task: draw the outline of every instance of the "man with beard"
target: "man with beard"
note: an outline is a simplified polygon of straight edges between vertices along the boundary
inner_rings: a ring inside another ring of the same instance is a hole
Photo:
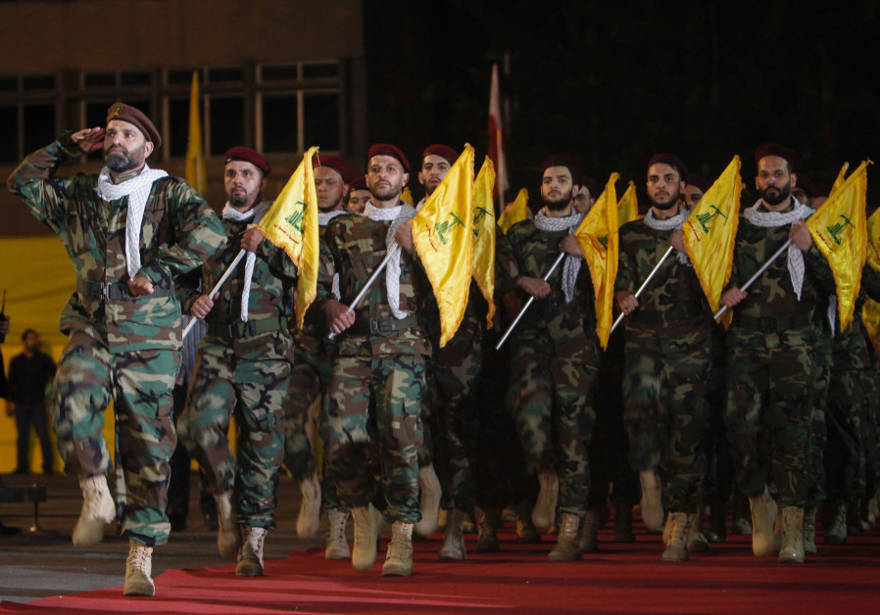
[[[811,483],[810,426],[817,388],[813,385],[814,363],[813,351],[817,334],[811,318],[821,294],[835,292],[828,263],[813,242],[804,220],[812,211],[790,195],[797,178],[792,169],[793,151],[780,145],[766,144],[755,149],[758,172],[755,182],[760,199],[744,212],[738,228],[730,286],[721,297],[721,304],[734,309],[733,322],[727,334],[727,402],[725,420],[739,488],[749,498],[752,512],[752,546],[755,556],[771,556],[778,547],[774,530],[778,504],[782,506],[782,547],[779,553],[779,562],[804,562],[803,526],[804,506]],[[776,259],[745,293],[741,287],[788,239],[793,240],[786,253]]]
[[[461,560],[467,558],[462,530],[468,513],[473,511],[475,500],[472,460],[478,423],[478,419],[473,401],[474,387],[481,370],[482,360],[482,343],[487,307],[477,283],[472,281],[466,310],[458,330],[443,348],[436,347],[432,367],[431,422],[438,427],[434,434],[435,456],[442,481],[443,508],[448,510],[445,539],[439,553],[440,559]],[[449,146],[441,144],[432,144],[422,152],[422,165],[418,178],[428,198],[443,180],[460,154]],[[435,493],[425,476],[430,469],[420,467],[420,485],[423,503],[426,499],[425,494]],[[432,327],[432,341],[439,342],[439,327]],[[423,519],[434,511],[429,506],[422,506]],[[420,534],[430,533],[416,527]],[[440,495],[439,484],[435,492]]]
[[[65,133],[59,140],[29,155],[8,179],[8,187],[28,209],[63,240],[77,275],[77,289],[62,312],[61,328],[70,338],[59,362],[49,402],[60,453],[68,471],[78,476],[85,500],[72,537],[75,545],[90,546],[102,540],[105,523],[113,521],[116,512],[106,479],[112,461],[102,434],[104,410],[112,400],[115,410],[118,451],[124,474],[125,503],[121,529],[130,541],[124,589],[125,595],[153,595],[155,588],[150,576],[152,548],[168,541],[169,524],[165,511],[170,457],[177,441],[172,416],[172,391],[179,362],[181,309],[174,293],[173,278],[197,267],[225,244],[225,235],[219,220],[199,194],[183,181],[146,165],[146,158],[162,144],[154,124],[141,111],[123,103],[114,103],[108,110],[106,126]],[[64,161],[102,148],[106,165],[98,176],[81,174],[69,178],[52,177],[57,167]]]
[[[351,213],[362,214],[366,206],[370,199],[370,192],[366,187],[365,177],[363,175],[357,177],[351,182],[345,209]]]
[[[555,522],[557,500],[560,513],[557,544],[548,556],[551,561],[579,560],[578,532],[586,511],[589,478],[587,454],[596,420],[591,398],[599,364],[592,287],[588,270],[582,258],[571,254],[546,282],[543,278],[560,253],[560,244],[578,225],[582,217],[574,209],[572,201],[583,182],[579,165],[568,155],[554,154],[543,162],[541,193],[544,206],[533,221],[525,220],[513,225],[504,237],[499,237],[496,267],[497,288],[508,313],[513,318],[528,296],[537,299],[520,322],[510,341],[510,385],[506,402],[511,410],[524,451],[529,472],[537,475],[540,491],[531,517],[538,528],[546,528]]]
[[[703,443],[711,415],[706,393],[712,366],[711,342],[712,318],[698,279],[683,249],[680,228],[689,213],[680,201],[686,169],[681,160],[668,152],[653,155],[648,164],[646,188],[651,207],[644,218],[627,223],[620,228],[618,273],[615,284],[615,300],[620,310],[628,315],[624,353],[623,390],[624,420],[629,440],[630,463],[639,473],[642,490],[641,512],[647,528],[656,531],[663,527],[664,509],[669,511],[665,535],[667,543],[662,559],[668,563],[688,560],[688,533],[694,525],[699,503],[699,493],[706,467],[706,454]],[[667,257],[651,282],[637,299],[633,294],[663,257],[670,244],[675,245],[679,253]]]
[[[266,175],[271,171],[269,164],[257,151],[237,145],[225,153],[224,186],[228,199],[222,213],[228,246],[203,266],[202,293],[192,292],[183,302],[194,317],[206,319],[206,335],[201,342],[184,412],[178,421],[181,438],[212,480],[218,513],[218,549],[222,557],[233,558],[240,541],[235,572],[237,576],[262,576],[265,535],[274,528],[275,489],[283,453],[282,407],[290,376],[293,341],[288,330],[288,319],[293,313],[292,292],[296,281],[296,268],[285,252],[265,240],[256,226],[272,203],[262,198]],[[212,288],[241,249],[248,251],[244,261],[213,297],[203,292]],[[237,455],[233,458],[227,437],[229,420],[234,413],[239,431]],[[237,500],[233,510],[233,489]]]
[[[326,474],[322,484],[318,481],[316,464],[306,429],[310,407],[320,395],[322,407],[327,403],[326,387],[329,382],[336,349],[335,343],[326,340],[327,324],[321,309],[311,309],[306,312],[303,329],[297,329],[294,319],[290,320],[290,330],[295,340],[294,363],[284,407],[285,423],[285,465],[296,481],[300,483],[302,498],[297,524],[297,534],[303,538],[315,535],[319,528],[321,504],[323,498],[328,514],[329,531],[325,552],[326,559],[347,559],[350,554],[345,532],[349,511],[339,503],[333,482]],[[319,225],[323,231],[334,218],[346,213],[342,206],[353,175],[347,163],[337,156],[320,154],[313,161],[319,213]],[[318,433],[325,442],[327,437],[326,412],[318,411]]]
[[[385,503],[385,516],[392,524],[392,536],[381,574],[408,576],[412,571],[412,530],[419,518],[418,449],[422,442],[421,406],[426,392],[426,362],[432,347],[420,319],[431,289],[413,247],[410,221],[416,211],[399,199],[409,178],[410,164],[397,146],[376,143],[368,150],[367,184],[372,195],[363,215],[340,216],[330,223],[325,234],[318,297],[331,332],[340,337],[329,386],[327,463],[342,504],[351,508],[355,526],[352,564],[356,570],[368,570],[376,560],[376,545],[381,519],[373,505],[382,486]],[[388,255],[387,267],[352,312],[348,306]],[[374,478],[374,464],[381,468],[381,486]],[[333,278],[338,274],[338,295],[333,293]]]

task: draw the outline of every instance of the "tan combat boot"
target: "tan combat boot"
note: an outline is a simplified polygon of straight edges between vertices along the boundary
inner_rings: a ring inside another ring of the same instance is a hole
[[[349,559],[351,555],[349,546],[346,535],[346,529],[349,512],[344,509],[333,508],[328,510],[328,535],[325,546],[325,559],[330,560],[340,560]]]
[[[265,528],[242,525],[241,530],[242,538],[241,545],[238,552],[238,559],[235,571],[236,576],[243,577],[252,577],[263,576],[264,562],[263,558],[265,538],[269,532]]]
[[[151,556],[153,548],[134,540],[129,540],[129,554],[126,561],[125,576],[123,591],[124,596],[153,596],[155,592],[155,585],[151,577]]]
[[[589,508],[586,512],[579,535],[578,544],[581,552],[586,553],[596,552],[598,549],[598,533],[601,523],[601,510],[594,508]]]
[[[562,513],[560,517],[560,521],[556,544],[547,557],[551,561],[572,561],[581,559],[581,550],[578,538],[579,529],[581,522],[580,518],[576,515],[571,513]]]
[[[803,533],[804,549],[804,553],[814,555],[818,553],[817,546],[815,542],[815,525],[816,507],[806,507],[804,510]]]
[[[382,514],[370,503],[365,506],[356,507],[351,510],[354,523],[354,544],[351,557],[353,568],[359,571],[365,571],[370,569],[376,561],[377,549],[377,539],[381,528]]]
[[[702,553],[709,550],[709,542],[703,531],[703,505],[698,505],[696,514],[689,526],[687,542],[687,548],[689,553]]]
[[[429,464],[420,468],[418,474],[418,479],[420,494],[420,508],[421,520],[415,524],[415,531],[419,536],[426,537],[438,530],[439,514],[442,492],[439,480],[432,464]]]
[[[463,534],[464,523],[466,515],[465,510],[455,509],[451,509],[447,515],[447,519],[444,542],[438,554],[439,559],[444,560],[462,561],[466,559],[466,551]]]
[[[392,525],[392,534],[382,569],[382,576],[410,576],[413,568],[413,558],[412,535],[414,524],[406,521],[394,521]]]
[[[501,513],[499,509],[486,507],[478,510],[477,516],[478,520],[478,536],[476,548],[476,553],[495,552],[500,551],[500,547],[496,531],[501,525]]]
[[[642,496],[640,504],[641,514],[642,519],[646,527],[649,531],[658,532],[663,531],[665,516],[663,509],[661,494],[661,482],[655,469],[639,471],[639,476],[642,492]]]
[[[691,527],[695,519],[695,515],[682,512],[670,512],[666,524],[666,528],[663,535],[667,537],[666,542],[666,548],[662,555],[663,562],[683,562],[688,561],[689,557],[688,552],[688,539]]]
[[[779,552],[778,561],[781,563],[803,563],[805,555],[804,552],[804,511],[803,507],[787,506],[782,508],[782,546]]]
[[[555,521],[556,509],[558,498],[558,477],[555,471],[543,471],[538,473],[539,491],[536,502],[531,515],[531,519],[537,529],[541,530],[545,530],[551,526]]]
[[[234,519],[231,497],[232,498],[231,492],[215,493],[214,498],[216,504],[218,528],[217,533],[217,545],[220,556],[225,559],[232,559],[236,557],[240,540],[239,529]]]
[[[751,511],[752,537],[752,548],[755,556],[762,557],[773,555],[778,549],[777,535],[774,530],[778,509],[766,486],[763,493],[759,496],[749,497]]]
[[[320,525],[321,497],[321,485],[315,472],[300,483],[300,487],[302,498],[296,525],[297,536],[300,538],[310,538],[315,536],[318,532]]]
[[[79,482],[83,495],[83,503],[80,514],[72,533],[72,543],[77,546],[91,546],[100,542],[103,537],[105,524],[111,523],[116,517],[114,500],[110,493],[106,477],[102,475],[80,478]]]

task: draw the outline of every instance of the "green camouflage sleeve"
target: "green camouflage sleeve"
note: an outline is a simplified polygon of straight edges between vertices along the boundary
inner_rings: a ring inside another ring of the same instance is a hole
[[[63,229],[65,222],[65,210],[67,202],[71,195],[73,180],[69,178],[57,179],[53,177],[56,169],[65,159],[82,156],[82,150],[70,140],[70,131],[49,145],[28,155],[10,175],[7,180],[8,189],[25,205],[36,218],[57,233]]]
[[[332,222],[321,236],[320,247],[320,254],[319,271],[317,287],[317,294],[315,304],[322,305],[327,300],[333,297],[332,293],[333,279],[337,273],[336,260],[335,254],[332,245],[335,241],[336,237],[331,231],[337,227]]]
[[[520,274],[519,269],[514,252],[512,243],[509,235],[500,234],[497,239],[496,248],[496,291],[501,298],[512,293],[517,290],[516,281]]]
[[[183,180],[176,178],[167,178],[163,192],[168,200],[172,227],[175,240],[161,246],[156,258],[142,267],[140,273],[146,276],[151,282],[156,283],[163,278],[163,268],[178,276],[197,267],[219,251],[226,245],[226,234],[219,218],[198,193]]]
[[[289,257],[286,251],[276,246],[271,241],[265,240],[260,243],[257,249],[256,255],[268,265],[273,275],[294,284],[296,283],[298,273],[296,266]]]
[[[806,264],[816,282],[819,289],[826,293],[835,293],[836,289],[833,274],[826,258],[814,243],[804,255]]]
[[[614,287],[615,291],[623,291],[633,293],[634,264],[627,249],[625,232],[621,232],[618,257],[618,267]]]

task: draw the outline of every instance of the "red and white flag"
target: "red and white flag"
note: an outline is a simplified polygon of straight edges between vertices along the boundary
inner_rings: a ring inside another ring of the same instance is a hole
[[[495,187],[497,192],[497,203],[504,203],[504,192],[509,186],[503,143],[503,135],[499,81],[497,64],[493,64],[490,89],[489,112],[489,155],[493,162],[496,173]]]

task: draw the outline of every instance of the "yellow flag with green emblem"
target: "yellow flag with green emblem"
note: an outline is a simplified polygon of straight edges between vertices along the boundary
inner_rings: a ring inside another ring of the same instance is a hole
[[[617,271],[619,246],[618,227],[618,205],[615,186],[619,174],[615,172],[611,174],[604,190],[576,229],[574,235],[578,242],[588,264],[595,294],[596,332],[603,349],[607,347],[612,321],[612,311],[615,279]]]
[[[515,199],[509,207],[505,207],[497,223],[501,228],[505,235],[510,227],[519,222],[528,218],[528,189],[522,188]]]
[[[186,156],[186,168],[185,175],[188,184],[197,190],[200,194],[204,195],[206,188],[206,167],[202,141],[202,131],[199,108],[199,98],[198,75],[197,71],[193,71],[191,86],[189,113],[188,142]]]
[[[494,210],[493,193],[495,181],[495,174],[494,165],[490,157],[486,156],[483,164],[475,179],[473,188],[474,220],[474,267],[473,276],[488,304],[487,321],[487,328],[492,328],[495,309],[494,300],[494,287],[496,228]]]
[[[438,304],[441,327],[440,348],[444,347],[456,332],[465,313],[474,263],[473,256],[474,244],[473,231],[474,217],[473,194],[474,172],[473,168],[474,150],[470,144],[465,144],[464,150],[412,221],[412,234],[414,245],[433,289]]]
[[[867,167],[871,160],[863,162],[840,186],[832,190],[828,200],[811,216],[807,219],[806,224],[817,247],[825,256],[833,273],[835,282],[841,331],[845,330],[851,322],[861,283],[862,269],[866,261],[868,234],[866,214]]]
[[[316,296],[319,261],[319,234],[317,198],[312,161],[319,149],[316,145],[306,151],[302,160],[272,205],[259,222],[258,226],[265,238],[277,247],[284,250],[296,266],[298,275],[295,307],[297,326],[302,328],[304,315]]]
[[[618,222],[620,226],[637,219],[639,217],[638,212],[638,205],[635,183],[631,180],[626,191],[625,191],[618,204]]]
[[[740,199],[743,186],[740,173],[741,163],[739,156],[735,156],[726,168],[701,198],[685,222],[682,227],[684,245],[713,313],[718,312],[722,290],[729,280],[732,271],[734,246],[739,220]]]

